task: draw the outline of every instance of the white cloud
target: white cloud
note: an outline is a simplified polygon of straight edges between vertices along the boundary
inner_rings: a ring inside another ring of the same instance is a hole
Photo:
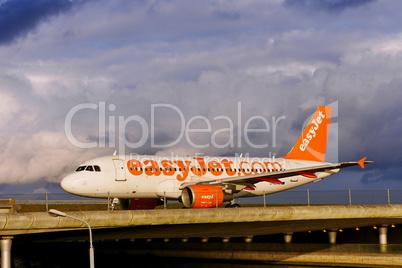
[[[402,51],[402,34],[397,34],[399,35],[393,35],[388,38],[379,41],[373,46],[371,50],[376,53],[383,53],[392,56],[396,56],[396,55],[401,53]]]

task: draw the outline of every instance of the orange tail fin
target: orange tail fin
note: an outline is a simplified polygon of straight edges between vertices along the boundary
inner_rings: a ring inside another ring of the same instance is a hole
[[[282,158],[291,159],[314,161],[324,162],[325,160],[327,143],[330,123],[331,113],[331,106],[319,106],[300,136],[294,146],[288,154]]]

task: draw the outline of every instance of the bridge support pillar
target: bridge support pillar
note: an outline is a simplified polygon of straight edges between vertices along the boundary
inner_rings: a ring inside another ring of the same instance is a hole
[[[331,244],[336,244],[337,229],[336,231],[336,229],[332,229],[328,231],[328,236],[330,245]]]
[[[11,268],[11,249],[13,236],[3,236],[0,241],[1,245],[1,267],[6,268]]]
[[[293,234],[293,232],[285,232],[284,235],[284,242],[287,243],[291,243]]]
[[[382,245],[386,245],[387,243],[387,229],[388,225],[384,224],[385,225],[381,225],[378,229],[379,233],[379,244]]]

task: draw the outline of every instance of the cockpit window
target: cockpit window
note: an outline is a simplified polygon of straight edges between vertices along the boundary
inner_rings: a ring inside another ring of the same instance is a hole
[[[79,166],[76,170],[76,172],[82,171],[84,170],[92,172],[94,171],[96,172],[100,172],[101,170],[100,166],[96,165],[92,166],[93,165],[89,165],[87,166]]]
[[[86,171],[94,171],[94,170],[93,166],[87,166]]]
[[[85,170],[86,166],[79,166],[76,170],[76,172],[82,171]]]

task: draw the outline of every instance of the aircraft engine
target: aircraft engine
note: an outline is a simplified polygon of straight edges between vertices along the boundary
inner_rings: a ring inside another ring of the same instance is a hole
[[[232,199],[233,197],[226,194],[224,192],[220,186],[200,185],[191,185],[186,187],[182,190],[181,199],[185,207],[190,208],[211,208],[219,206],[224,201]]]
[[[160,199],[138,199],[134,198],[130,199],[125,199],[119,198],[120,205],[123,211],[124,210],[141,210],[154,209],[154,208],[162,203]]]

